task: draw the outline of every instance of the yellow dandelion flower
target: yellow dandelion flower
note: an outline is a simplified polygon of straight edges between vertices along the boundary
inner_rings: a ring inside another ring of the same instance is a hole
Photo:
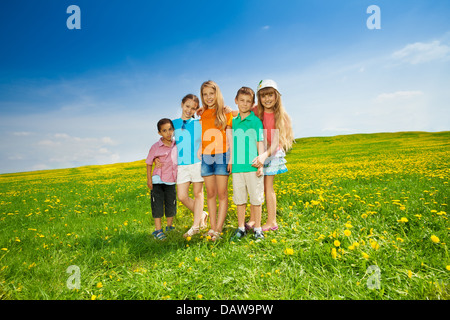
[[[290,248],[286,248],[284,251],[285,254],[288,255],[293,255],[294,251],[294,250]]]
[[[408,270],[408,278],[412,278],[412,271],[410,270]]]
[[[449,272],[450,270],[450,265],[447,265],[446,268]]]
[[[372,240],[370,242],[371,246],[374,250],[378,250],[380,246],[379,245],[376,241]]]
[[[98,288],[102,288],[103,286],[101,282],[98,282],[96,286]]]
[[[402,217],[402,218],[396,221],[403,223],[404,223],[408,222],[408,219],[406,217]]]
[[[363,252],[362,253],[363,258],[368,259],[369,257],[369,255],[367,253]]]
[[[340,242],[339,240],[335,240],[334,242],[334,246],[339,247],[341,243]]]
[[[202,299],[203,297],[203,295],[199,294],[197,296],[198,299]]]
[[[271,242],[275,244],[277,243],[277,240],[276,239],[272,239]]]
[[[337,253],[336,248],[332,248],[331,251],[331,255],[333,259],[336,259],[337,255]]]
[[[92,295],[91,298],[91,300],[96,300],[97,298],[97,296],[96,295]]]
[[[345,230],[344,231],[344,235],[348,237],[349,236],[351,235],[351,231],[347,229]]]
[[[432,234],[431,239],[434,243],[439,243],[440,241],[438,237],[434,235],[433,236]]]

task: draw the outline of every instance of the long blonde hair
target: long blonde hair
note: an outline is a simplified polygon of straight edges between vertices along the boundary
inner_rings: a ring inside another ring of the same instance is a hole
[[[261,103],[261,95],[273,91],[276,96],[276,100],[275,104],[273,108],[275,123],[275,127],[278,131],[279,143],[282,149],[287,152],[291,148],[294,141],[294,137],[293,132],[291,119],[284,109],[280,93],[275,89],[271,87],[260,89],[257,93],[258,102],[257,107],[258,112],[258,116],[263,123],[264,117],[264,108]]]
[[[206,87],[212,88],[215,92],[216,97],[215,101],[215,115],[216,117],[215,122],[215,126],[224,131],[227,125],[227,121],[226,116],[224,110],[224,101],[223,96],[218,85],[217,85],[214,81],[210,80],[204,82],[201,86],[200,93],[202,104],[204,107],[206,106],[205,101],[203,95],[203,89]]]

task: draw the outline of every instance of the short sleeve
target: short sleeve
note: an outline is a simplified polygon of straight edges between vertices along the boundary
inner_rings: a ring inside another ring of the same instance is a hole
[[[228,126],[232,127],[232,123],[233,117],[231,112],[227,114],[226,113],[227,122],[227,126]]]
[[[155,151],[156,149],[154,144],[150,149],[148,155],[146,159],[146,164],[151,165],[153,164],[153,162],[155,155]]]
[[[264,141],[264,134],[263,125],[261,121],[261,119],[260,121],[258,117],[257,128],[257,140],[258,142],[263,141]]]

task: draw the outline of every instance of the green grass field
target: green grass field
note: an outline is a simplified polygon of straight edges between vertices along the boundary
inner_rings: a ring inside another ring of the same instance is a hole
[[[229,192],[230,204],[222,241],[212,242],[198,235],[187,241],[181,236],[192,223],[192,215],[180,203],[175,221],[176,230],[162,243],[152,239],[153,224],[144,161],[122,164],[0,175],[0,299],[199,299],[203,300],[230,299],[450,299],[449,217],[450,133],[403,132],[299,139],[286,157],[289,171],[276,178],[279,231],[266,233],[265,241],[254,242],[252,236],[235,243],[229,241],[237,225],[236,208],[232,203],[231,178]],[[77,266],[79,273],[67,273],[69,266]],[[76,278],[80,289],[74,288]]]

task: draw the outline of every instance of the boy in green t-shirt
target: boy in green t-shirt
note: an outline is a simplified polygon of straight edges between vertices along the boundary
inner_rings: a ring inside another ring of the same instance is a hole
[[[238,240],[246,235],[245,224],[245,213],[247,201],[247,195],[250,196],[251,209],[255,216],[254,235],[257,240],[264,239],[261,227],[261,206],[264,200],[264,178],[262,168],[257,168],[252,166],[252,161],[260,154],[264,153],[264,146],[263,125],[261,121],[251,110],[255,102],[255,95],[253,89],[246,87],[242,87],[237,93],[235,100],[239,110],[239,114],[233,119],[232,126],[233,137],[232,142],[232,167],[233,189],[233,200],[237,207],[238,224],[238,228],[231,240]]]

